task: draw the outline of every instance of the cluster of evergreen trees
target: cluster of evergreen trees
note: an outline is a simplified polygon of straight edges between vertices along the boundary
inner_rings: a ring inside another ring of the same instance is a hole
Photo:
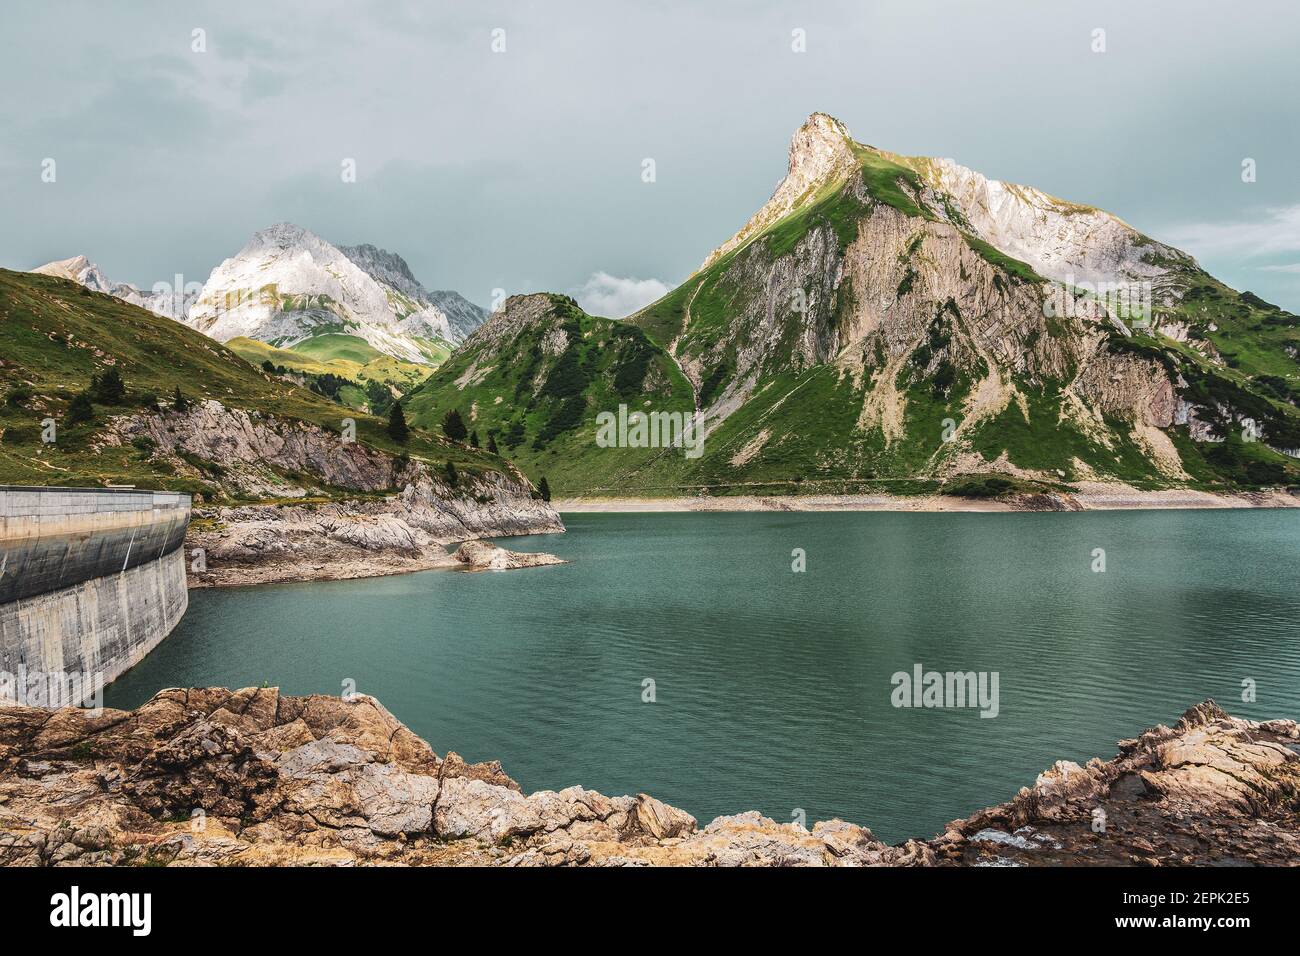
[[[452,408],[445,413],[442,422],[442,428],[445,435],[451,440],[458,443],[463,443],[467,441],[471,448],[480,448],[480,441],[476,430],[469,430],[459,410]],[[550,490],[547,480],[544,476],[540,478],[539,493],[543,500],[550,502]],[[500,454],[494,433],[489,431],[486,449],[490,454],[496,455]]]
[[[66,425],[73,426],[95,420],[95,404],[103,406],[121,406],[128,403],[128,391],[120,371],[111,365],[102,373],[92,373],[88,387],[74,396],[69,404],[65,420]],[[185,412],[190,406],[190,402],[176,385],[171,401],[171,409]],[[135,395],[139,404],[154,409],[160,409],[158,397],[152,393],[145,392]]]

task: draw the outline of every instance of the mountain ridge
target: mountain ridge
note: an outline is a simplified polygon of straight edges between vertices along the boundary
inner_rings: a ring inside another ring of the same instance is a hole
[[[595,446],[594,418],[610,408],[623,362],[587,364],[583,407],[571,395],[563,426],[515,451],[532,474],[548,468],[560,493],[712,488],[797,487],[801,481],[854,490],[894,481],[925,490],[994,476],[1051,487],[1084,480],[1214,488],[1295,483],[1300,473],[1289,451],[1300,445],[1297,378],[1300,334],[1295,316],[1213,279],[1188,254],[1145,236],[1110,213],[982,176],[952,161],[906,157],[854,142],[843,123],[815,113],[792,137],[788,173],[765,204],[679,287],[624,321],[645,333],[651,363],[669,363],[689,382],[690,398],[671,390],[650,395],[668,411],[698,408],[708,440],[701,461],[623,451],[623,467],[601,461],[620,452]],[[498,409],[515,386],[535,412],[560,353],[526,341],[529,322],[554,322],[545,309],[518,312],[518,305],[463,344],[460,364],[432,375],[416,392],[417,420],[431,425],[461,398],[477,403],[474,354],[492,355]]]
[[[291,347],[318,334],[354,334],[389,357],[432,366],[483,321],[485,311],[453,290],[426,290],[400,255],[370,244],[337,246],[294,223],[280,222],[259,231],[234,255],[215,266],[200,290],[164,290],[146,294],[131,284],[113,281],[83,255],[46,264],[31,271],[63,277],[187,324],[222,342],[245,337],[279,347]]]
[[[30,271],[36,274],[49,275],[68,279],[94,291],[102,292],[129,303],[144,308],[157,315],[183,321],[193,301],[197,296],[197,292],[186,293],[182,290],[179,304],[175,291],[169,287],[158,291],[145,292],[130,283],[118,282],[109,278],[98,265],[82,254],[66,259],[49,262]]]

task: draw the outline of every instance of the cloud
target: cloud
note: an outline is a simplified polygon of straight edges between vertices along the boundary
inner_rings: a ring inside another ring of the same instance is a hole
[[[583,309],[592,314],[612,318],[624,318],[665,295],[669,290],[664,283],[656,279],[621,278],[600,271],[593,274],[582,287],[574,291],[574,296]]]
[[[1268,265],[1256,267],[1261,271],[1279,272],[1288,273],[1300,274],[1300,263]]]
[[[1289,206],[1270,208],[1262,218],[1248,221],[1189,224],[1170,230],[1170,240],[1173,245],[1187,250],[1199,258],[1210,258],[1219,256],[1251,259],[1300,251],[1300,203]]]

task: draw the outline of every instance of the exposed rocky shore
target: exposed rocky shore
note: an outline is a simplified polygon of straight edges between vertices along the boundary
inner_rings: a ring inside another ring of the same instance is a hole
[[[350,579],[461,565],[445,546],[474,536],[499,537],[564,531],[562,521],[546,502],[532,499],[522,488],[508,487],[500,476],[490,476],[475,483],[477,496],[443,496],[409,484],[402,493],[385,499],[197,509],[187,537],[187,549],[202,549],[204,570],[190,569],[190,587],[244,585],[294,581]]]
[[[458,548],[453,557],[464,566],[465,570],[476,571],[498,571],[567,563],[564,559],[547,553],[529,553],[512,551],[481,541],[467,541]]]
[[[456,564],[444,545],[468,539],[564,531],[562,520],[519,471],[503,460],[498,470],[463,468],[453,482],[445,471],[417,458],[395,456],[312,423],[265,415],[207,400],[179,412],[118,417],[106,441],[146,448],[153,459],[166,459],[177,472],[216,483],[227,496],[255,501],[249,505],[196,507],[187,540],[191,587],[366,577]]]
[[[609,797],[578,787],[525,795],[498,763],[468,764],[453,752],[440,757],[370,697],[286,697],[273,688],[165,690],[133,712],[0,708],[0,862],[9,865],[356,865],[874,865],[919,866],[1115,864],[1300,864],[1300,727],[1291,719],[1257,723],[1230,717],[1209,701],[1192,708],[1172,727],[1159,726],[1119,745],[1121,753],[1111,761],[1059,762],[1010,801],[954,822],[937,838],[886,845],[864,827],[836,820],[801,826],[776,822],[753,811],[719,818],[701,828],[692,816],[646,795]]]
[[[1143,490],[1120,484],[1095,482],[1076,485],[1071,490],[1036,493],[1014,493],[996,497],[960,497],[952,495],[828,494],[793,493],[786,495],[733,495],[653,497],[599,495],[558,499],[553,503],[560,513],[814,511],[965,512],[1024,512],[1118,510],[1300,508],[1300,493],[1280,489],[1218,493],[1187,489]]]

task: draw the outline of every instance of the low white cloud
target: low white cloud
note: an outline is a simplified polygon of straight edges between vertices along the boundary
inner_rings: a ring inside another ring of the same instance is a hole
[[[611,318],[624,318],[660,298],[670,290],[661,280],[616,277],[600,271],[592,274],[583,286],[573,292],[574,297],[582,308],[590,314]]]
[[[1300,263],[1291,263],[1287,264],[1266,265],[1257,267],[1260,271],[1280,272],[1285,273],[1300,274]]]
[[[1230,222],[1203,222],[1176,227],[1169,231],[1169,240],[1172,244],[1189,252],[1198,258],[1229,257],[1252,259],[1300,251],[1300,204],[1267,209],[1264,215],[1255,220]],[[1293,271],[1284,267],[1278,271]]]

